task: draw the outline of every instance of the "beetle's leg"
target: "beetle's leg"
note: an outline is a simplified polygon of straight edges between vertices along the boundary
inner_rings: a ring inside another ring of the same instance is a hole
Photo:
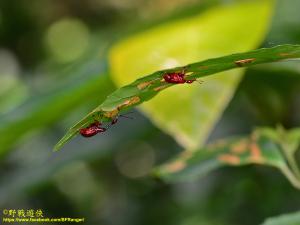
[[[191,84],[196,81],[197,83],[201,85],[201,83],[202,85],[204,81],[203,80],[191,79],[190,80],[186,80],[186,83]]]

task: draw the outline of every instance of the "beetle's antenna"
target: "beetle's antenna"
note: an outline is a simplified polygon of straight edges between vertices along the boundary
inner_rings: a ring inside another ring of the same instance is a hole
[[[203,80],[199,80],[198,79],[194,80],[199,84],[201,85],[205,82]]]
[[[121,117],[129,119],[133,119],[135,118],[123,115],[118,116]]]
[[[119,117],[122,117],[130,119],[134,119],[134,118],[126,115],[131,114],[135,112],[130,111],[132,112],[129,112],[119,115]]]

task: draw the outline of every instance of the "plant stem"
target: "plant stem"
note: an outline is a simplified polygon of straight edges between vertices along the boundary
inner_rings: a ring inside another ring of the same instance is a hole
[[[294,153],[293,149],[289,149],[291,148],[287,145],[283,143],[281,143],[281,144],[283,151],[284,154],[293,172],[299,180],[300,178],[300,170],[294,156],[293,151]]]
[[[297,163],[294,156],[290,154],[288,155],[287,156],[288,160],[291,167],[291,168],[299,180],[300,178],[300,171]]]
[[[284,165],[285,166],[280,167],[280,168],[282,172],[287,178],[294,187],[300,190],[300,180],[297,179],[297,178],[289,168],[290,167],[288,167]]]

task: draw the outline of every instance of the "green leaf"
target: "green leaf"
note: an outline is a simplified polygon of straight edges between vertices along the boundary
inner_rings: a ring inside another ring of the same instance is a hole
[[[300,45],[282,45],[277,47],[260,49],[253,51],[231,55],[203,61],[187,65],[183,67],[179,67],[171,69],[159,71],[137,80],[132,83],[117,90],[107,97],[105,101],[73,126],[69,130],[63,138],[56,144],[55,149],[56,150],[60,149],[63,145],[78,133],[80,129],[90,124],[95,120],[98,120],[102,122],[108,121],[109,123],[113,119],[121,112],[127,110],[152,98],[166,88],[173,86],[178,86],[178,84],[174,84],[166,83],[161,77],[166,73],[182,71],[184,68],[189,78],[199,78],[223,71],[244,66],[246,67],[263,63],[280,61],[284,59],[295,58],[300,58]],[[179,85],[186,88],[192,87],[188,85]]]
[[[259,130],[260,134],[265,136],[269,138],[280,146],[285,157],[294,174],[296,175],[299,180],[300,178],[300,170],[298,166],[295,158],[296,156],[296,152],[299,148],[300,142],[300,130],[298,127],[288,131],[286,130],[281,126],[278,126],[276,130],[269,128],[262,128]]]
[[[239,137],[220,140],[203,148],[198,151],[186,151],[182,153],[177,157],[169,162],[159,167],[154,170],[154,175],[168,182],[184,181],[205,175],[213,170],[225,165],[236,166],[240,166],[250,164],[258,164],[275,167],[283,173],[295,187],[300,189],[300,181],[291,171],[281,150],[279,145],[258,129],[249,137]]]
[[[276,130],[267,127],[261,128],[260,127],[260,132],[264,135],[271,139],[282,146],[287,148],[287,149],[291,155],[294,155],[298,149],[300,145],[300,128],[296,128],[286,131],[282,126],[278,126]]]
[[[87,98],[94,98],[96,92],[97,94],[97,98],[104,97],[114,88],[109,78],[106,74],[99,76],[99,74],[84,74],[78,78],[71,77],[73,78],[69,81],[67,85],[58,85],[54,88],[52,88],[44,93],[29,99],[26,101],[12,113],[11,113],[1,120],[0,131],[0,155],[4,154],[22,138],[30,132],[36,129],[42,128],[64,117],[68,113],[76,108],[86,101]]]
[[[300,129],[298,128],[296,128],[290,131],[285,133],[286,135],[284,140],[288,146],[288,148],[290,151],[291,155],[294,155],[298,149],[300,144]]]
[[[267,219],[262,225],[300,225],[300,211],[292,213],[289,214],[286,214],[279,216]]]
[[[146,74],[159,69],[163,69],[186,64],[195,61],[243,51],[247,51],[256,48],[262,41],[265,36],[271,15],[274,1],[262,0],[216,7],[211,9],[197,16],[166,24],[132,37],[116,45],[112,50],[110,56],[110,61],[113,79],[118,86],[123,86],[139,78],[141,74]],[[171,135],[185,148],[193,149],[200,146],[205,141],[230,100],[241,78],[243,70],[237,70],[224,72],[216,77],[204,78],[205,85],[199,85],[195,83],[188,88],[179,85],[165,91],[151,101],[146,103],[141,106],[142,111],[160,128]],[[197,69],[205,70],[205,66]]]

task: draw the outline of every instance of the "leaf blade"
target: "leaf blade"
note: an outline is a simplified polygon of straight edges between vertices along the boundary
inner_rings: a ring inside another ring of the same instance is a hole
[[[207,76],[223,71],[241,67],[234,62],[249,58],[249,57],[258,59],[251,63],[247,63],[242,66],[247,67],[260,64],[280,61],[287,59],[300,58],[300,45],[281,45],[270,48],[264,48],[248,52],[234,54],[230,55],[202,61],[197,63],[190,64],[183,67],[178,67],[170,69],[158,71],[154,73],[137,80],[131,84],[119,89],[108,96],[104,102],[96,108],[83,119],[78,122],[76,126],[73,127],[72,131],[62,138],[59,146],[56,145],[55,149],[58,150],[68,141],[73,137],[76,132],[90,121],[92,121],[94,116],[99,117],[103,116],[103,119],[107,121],[111,121],[112,117],[121,111],[128,110],[133,107],[151,99],[163,90],[174,85],[176,84],[166,84],[162,79],[162,74],[169,72],[175,72],[186,68],[186,72],[194,72],[192,78],[198,78]],[[122,98],[122,91],[130,87],[134,92]],[[150,82],[150,84],[144,88],[139,88],[137,86],[146,82]],[[211,69],[204,69],[199,72],[198,67],[206,66]],[[159,88],[164,87],[163,89]]]

